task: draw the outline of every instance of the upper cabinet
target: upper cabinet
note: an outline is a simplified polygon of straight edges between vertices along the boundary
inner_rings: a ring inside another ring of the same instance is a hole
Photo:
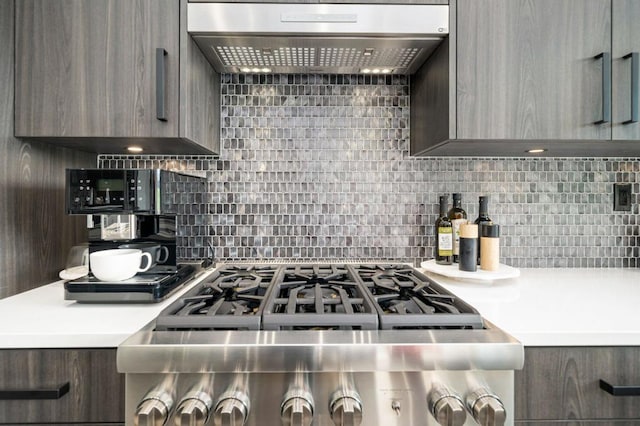
[[[612,105],[612,136],[614,140],[622,140],[627,139],[640,140],[640,113],[639,109],[640,83],[640,2],[636,0],[613,0],[612,56],[613,96],[614,101]]]
[[[141,146],[146,154],[216,154],[219,150],[219,78],[186,32],[186,0],[20,0],[16,5],[15,137],[36,138],[71,147],[102,153],[127,153],[126,148],[133,145]]]
[[[610,155],[639,155],[640,126],[630,120],[632,96],[638,97],[638,83],[632,84],[632,67],[638,70],[637,55],[624,57],[640,50],[640,31],[637,24],[640,13],[640,3],[636,0],[458,0],[452,8],[451,26],[456,32],[412,79],[411,132],[411,154],[438,155],[495,155],[528,156],[527,150],[535,148],[547,149],[544,155],[563,156]]]

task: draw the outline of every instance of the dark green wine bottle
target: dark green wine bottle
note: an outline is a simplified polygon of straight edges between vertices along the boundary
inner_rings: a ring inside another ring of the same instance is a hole
[[[435,246],[435,259],[437,264],[450,265],[452,264],[453,254],[453,229],[452,224],[448,217],[447,209],[448,205],[448,196],[439,196],[439,216],[435,223],[435,233],[436,237]]]
[[[467,222],[467,215],[466,211],[462,208],[461,199],[461,193],[453,193],[453,204],[452,208],[448,211],[448,217],[452,224],[453,232],[453,262],[457,263],[459,260],[459,229],[460,225]]]

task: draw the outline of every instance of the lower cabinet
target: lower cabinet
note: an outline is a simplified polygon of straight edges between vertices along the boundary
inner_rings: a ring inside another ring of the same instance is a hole
[[[5,425],[85,424],[96,425],[124,425],[124,375],[116,372],[116,348],[113,349],[32,349],[0,350],[0,424]]]
[[[538,425],[583,425],[587,426],[622,425],[640,425],[640,347],[526,347],[525,352],[525,365],[522,371],[515,371],[515,415],[516,423],[529,426]],[[615,396],[601,388],[601,381],[616,387],[616,392],[635,393],[639,395]]]

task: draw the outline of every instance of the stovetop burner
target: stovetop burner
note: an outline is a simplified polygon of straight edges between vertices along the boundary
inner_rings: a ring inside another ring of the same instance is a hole
[[[221,266],[208,278],[163,311],[156,321],[156,330],[364,330],[387,329],[434,329],[438,328],[469,329],[483,328],[482,318],[476,310],[413,268],[400,264],[353,265],[349,264],[231,265]]]
[[[353,267],[356,275],[366,287],[373,299],[380,319],[380,329],[455,328],[453,329],[470,328],[474,329],[483,327],[481,316],[475,309],[427,278],[427,277],[414,269],[403,265],[363,265]]]
[[[377,329],[377,317],[373,306],[364,293],[362,288],[351,276],[349,271],[345,265],[290,265],[284,266],[271,292],[263,315],[264,329],[275,330],[297,330],[314,329],[318,330],[347,329]]]
[[[261,310],[267,291],[273,280],[277,270],[277,266],[239,266],[230,265],[220,268],[177,301],[162,312],[156,323],[156,329],[161,330],[190,329],[236,329],[257,330],[261,329]]]

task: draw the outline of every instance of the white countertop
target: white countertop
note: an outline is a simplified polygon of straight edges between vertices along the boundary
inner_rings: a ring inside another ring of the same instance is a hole
[[[519,278],[485,282],[456,280],[430,273],[428,275],[473,306],[488,320],[517,338],[526,346],[640,346],[640,269],[522,269]],[[164,302],[153,304],[82,304],[64,300],[64,287],[61,281],[0,300],[0,348],[64,348],[115,347],[156,317],[162,309],[202,279],[205,275],[185,286]]]
[[[204,274],[188,283],[162,302],[156,303],[122,304],[90,304],[64,300],[64,281],[60,281],[0,300],[0,349],[19,348],[85,348],[116,347],[128,337],[153,320],[161,310],[209,274]]]
[[[521,275],[517,278],[485,282],[453,279],[431,273],[426,274],[473,306],[488,320],[521,341],[526,346],[640,346],[640,269],[589,269],[559,268],[555,269],[521,269]]]

